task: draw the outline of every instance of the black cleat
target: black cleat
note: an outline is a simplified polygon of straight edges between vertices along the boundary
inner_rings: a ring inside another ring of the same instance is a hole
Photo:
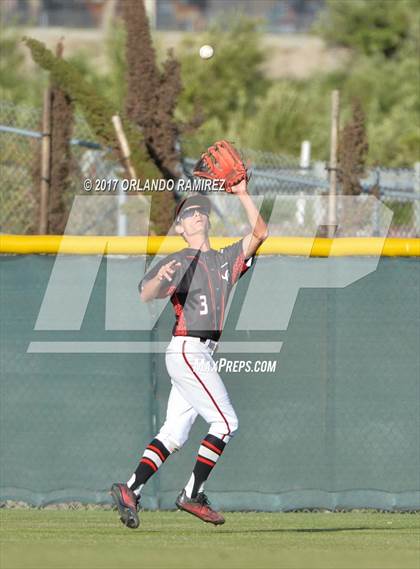
[[[135,530],[139,525],[138,509],[139,505],[137,497],[134,493],[126,484],[114,483],[111,488],[110,493],[119,512],[121,522],[128,527]]]
[[[211,523],[215,525],[222,525],[225,521],[224,517],[219,513],[212,509],[206,495],[202,492],[198,494],[196,498],[188,498],[184,488],[177,498],[176,505],[179,509],[183,510],[199,518],[205,522]]]

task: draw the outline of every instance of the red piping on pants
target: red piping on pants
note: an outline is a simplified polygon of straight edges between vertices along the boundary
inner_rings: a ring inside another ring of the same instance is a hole
[[[184,339],[182,347],[182,351],[183,357],[187,365],[193,374],[200,383],[208,395],[218,411],[222,417],[227,427],[228,431],[229,432],[224,435],[222,436],[230,435],[231,431],[228,422],[226,418],[222,412],[211,394],[203,382],[193,368],[189,362],[186,356],[185,351],[185,345],[186,341]]]

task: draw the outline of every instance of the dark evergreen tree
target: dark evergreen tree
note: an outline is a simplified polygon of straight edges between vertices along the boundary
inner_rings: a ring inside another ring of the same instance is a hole
[[[365,115],[359,100],[354,100],[352,106],[352,116],[350,120],[342,129],[339,136],[338,161],[338,180],[342,185],[342,192],[346,195],[357,195],[361,193],[362,189],[360,181],[365,172],[367,154],[369,149],[365,125]]]

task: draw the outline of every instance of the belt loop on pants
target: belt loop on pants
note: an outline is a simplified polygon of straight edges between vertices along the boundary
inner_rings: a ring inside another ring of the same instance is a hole
[[[218,346],[218,342],[214,341],[210,339],[200,338],[200,342],[201,342],[207,347],[211,350],[212,354],[215,352]]]

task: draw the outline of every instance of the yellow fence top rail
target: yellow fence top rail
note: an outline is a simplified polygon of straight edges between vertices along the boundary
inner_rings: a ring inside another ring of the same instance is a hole
[[[178,251],[187,245],[181,237],[175,236],[132,236],[128,237],[106,236],[84,236],[68,235],[64,236],[50,235],[0,235],[0,254],[63,254],[86,255],[133,255],[156,254],[165,255]],[[348,238],[337,238],[273,237],[268,238],[258,251],[258,255],[282,255],[319,257],[340,256],[383,256],[416,257],[420,256],[420,238],[384,238],[376,237],[360,238],[356,237]],[[210,240],[212,248],[219,249],[236,241],[241,237],[211,237]]]

